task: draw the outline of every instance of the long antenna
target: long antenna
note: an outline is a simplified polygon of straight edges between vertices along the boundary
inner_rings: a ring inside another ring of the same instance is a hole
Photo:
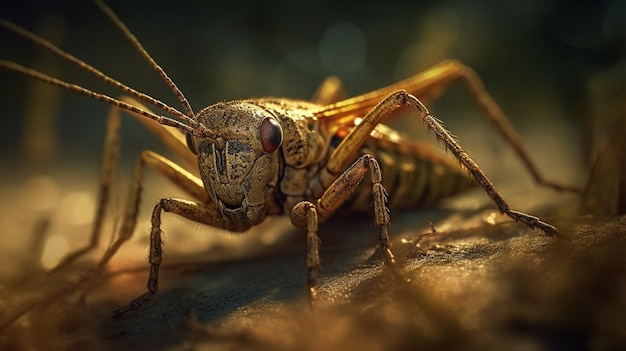
[[[147,61],[154,70],[158,72],[161,77],[172,90],[179,100],[183,107],[186,113],[190,118],[195,119],[195,114],[190,104],[182,92],[164,71],[149,54],[143,47],[139,41],[128,28],[113,11],[110,7],[105,4],[102,0],[92,0],[108,18],[117,26],[136,49]]]
[[[19,73],[48,84],[60,87],[64,89],[78,93],[107,103],[151,119],[163,125],[177,128],[186,132],[209,138],[215,140],[215,134],[205,126],[194,119],[185,124],[172,118],[155,114],[144,110],[138,107],[111,97],[107,95],[95,92],[78,85],[65,82],[37,71],[7,60],[0,60],[0,68]]]
[[[9,30],[26,38],[39,46],[68,61],[80,68],[94,75],[108,84],[120,89],[121,90],[144,101],[162,109],[167,112],[172,114],[184,121],[190,120],[186,115],[174,108],[146,94],[139,92],[123,83],[116,80],[105,74],[96,68],[68,53],[58,47],[45,39],[9,21],[0,18],[0,26],[4,27]]]

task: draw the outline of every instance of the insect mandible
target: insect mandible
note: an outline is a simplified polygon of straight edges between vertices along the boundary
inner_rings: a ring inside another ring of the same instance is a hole
[[[191,172],[153,151],[144,151],[137,161],[125,211],[116,240],[101,257],[99,266],[105,265],[124,242],[130,238],[136,226],[144,167],[151,167],[188,193],[194,199],[162,198],[154,207],[151,218],[148,289],[144,294],[113,312],[117,318],[148,303],[157,291],[162,254],[161,214],[170,212],[197,222],[235,232],[242,232],[274,215],[288,215],[295,226],[305,231],[307,236],[307,289],[310,302],[315,300],[318,274],[320,264],[318,226],[342,206],[366,211],[371,210],[378,230],[379,249],[385,265],[396,266],[388,232],[389,219],[388,208],[408,208],[429,204],[477,184],[491,197],[500,211],[514,220],[550,235],[557,233],[556,228],[534,216],[511,209],[478,165],[422,103],[418,98],[433,89],[442,89],[455,80],[463,80],[485,114],[514,148],[538,183],[561,190],[576,190],[543,179],[530,159],[518,135],[491,97],[474,71],[457,61],[446,61],[401,82],[353,98],[337,99],[335,80],[328,80],[312,102],[281,98],[250,99],[216,103],[195,113],[183,94],[111,9],[100,0],[94,0],[96,4],[124,34],[170,87],[183,105],[184,113],[117,81],[32,33],[3,19],[2,26],[21,35],[91,73],[130,96],[117,99],[57,79],[7,60],[0,60],[0,67],[113,105],[109,126],[111,138],[104,149],[114,149],[120,111],[125,110],[138,118],[197,172]],[[382,124],[401,109],[408,109],[442,142],[458,163],[430,145],[408,139]],[[68,263],[97,246],[100,226],[96,224],[89,245],[66,258],[60,265]],[[161,108],[173,118],[153,113],[139,101]],[[394,155],[398,162],[386,165],[380,156],[384,153]],[[100,201],[96,223],[102,222],[105,200]],[[113,160],[105,151],[105,163]],[[358,186],[365,177],[365,186]]]

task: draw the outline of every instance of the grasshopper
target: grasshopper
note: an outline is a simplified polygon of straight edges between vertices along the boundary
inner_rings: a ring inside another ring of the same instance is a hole
[[[556,228],[534,216],[513,210],[476,163],[418,98],[458,80],[463,81],[485,114],[516,151],[538,183],[560,190],[576,190],[567,186],[544,180],[526,152],[520,137],[491,97],[474,71],[458,61],[446,61],[410,78],[380,89],[348,99],[339,99],[340,83],[327,79],[312,102],[283,98],[248,99],[216,103],[196,113],[180,90],[111,9],[100,0],[94,0],[96,4],[170,87],[181,103],[184,112],[131,88],[30,32],[6,20],[0,21],[1,25],[74,64],[129,95],[118,99],[57,79],[10,61],[0,60],[0,67],[104,102],[112,105],[103,168],[111,170],[115,161],[120,110],[126,111],[137,118],[188,164],[190,171],[153,151],[144,151],[137,161],[123,218],[116,239],[97,264],[102,267],[109,261],[122,244],[130,238],[136,226],[144,168],[148,167],[158,172],[190,195],[193,200],[162,197],[154,207],[151,218],[149,258],[150,268],[146,293],[113,312],[116,319],[147,304],[158,290],[159,269],[162,261],[161,215],[170,212],[196,222],[236,232],[243,232],[271,216],[288,215],[294,226],[307,232],[307,292],[310,302],[317,298],[318,270],[320,266],[318,226],[340,208],[371,211],[378,230],[378,246],[385,266],[397,266],[388,233],[389,208],[398,209],[427,205],[476,185],[481,186],[500,211],[516,221],[550,235],[558,233]],[[408,110],[426,126],[455,158],[457,163],[430,144],[409,139],[382,124],[394,116],[398,110]],[[112,171],[103,173],[99,209],[89,245],[66,258],[60,265],[66,264],[97,246]],[[160,108],[171,116],[154,114],[142,102]]]

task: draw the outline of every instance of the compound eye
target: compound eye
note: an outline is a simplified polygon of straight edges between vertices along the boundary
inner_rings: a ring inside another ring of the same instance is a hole
[[[186,143],[189,150],[195,155],[197,155],[197,152],[193,143],[192,134],[188,133],[186,133]]]
[[[283,132],[281,127],[277,120],[268,117],[263,119],[260,130],[262,146],[265,152],[270,153],[274,152],[281,146],[283,138]]]

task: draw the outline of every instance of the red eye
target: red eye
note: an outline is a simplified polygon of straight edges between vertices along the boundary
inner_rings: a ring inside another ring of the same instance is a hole
[[[275,151],[281,146],[283,137],[283,133],[282,129],[280,125],[275,119],[271,118],[266,118],[262,121],[260,130],[261,136],[261,140],[262,146],[266,153],[270,153]]]

